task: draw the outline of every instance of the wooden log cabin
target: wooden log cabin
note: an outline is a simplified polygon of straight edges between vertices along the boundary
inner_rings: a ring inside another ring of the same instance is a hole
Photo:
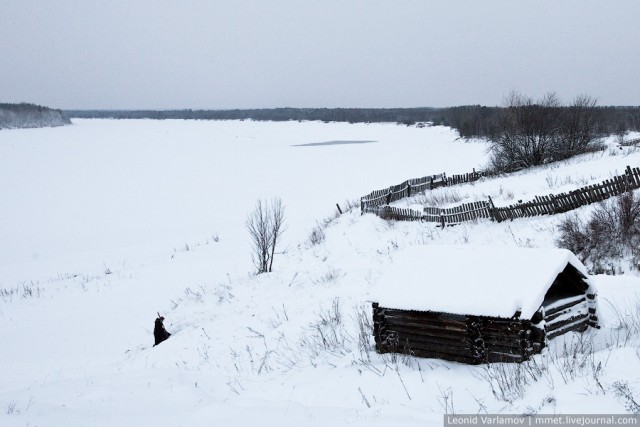
[[[563,249],[538,249],[526,248],[428,245],[411,247],[398,252],[389,268],[378,281],[373,292],[373,319],[376,348],[379,353],[398,352],[420,357],[435,358],[471,364],[498,362],[521,362],[542,351],[550,339],[571,331],[584,332],[590,327],[598,327],[596,293],[585,267],[570,251]]]

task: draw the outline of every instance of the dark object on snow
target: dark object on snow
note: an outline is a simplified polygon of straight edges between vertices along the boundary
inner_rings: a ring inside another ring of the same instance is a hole
[[[164,318],[158,312],[158,318],[155,320],[154,333],[155,342],[154,347],[169,338],[172,335],[165,329],[163,324]]]

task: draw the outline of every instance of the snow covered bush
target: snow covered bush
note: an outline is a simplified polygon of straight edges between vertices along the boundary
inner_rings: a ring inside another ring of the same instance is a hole
[[[589,219],[585,224],[577,215],[571,215],[561,222],[559,226],[560,235],[556,242],[558,246],[571,250],[595,273],[617,273],[623,269],[619,260],[629,259],[633,267],[638,269],[640,262],[640,198],[632,192],[627,192],[614,199],[601,203],[592,213]]]

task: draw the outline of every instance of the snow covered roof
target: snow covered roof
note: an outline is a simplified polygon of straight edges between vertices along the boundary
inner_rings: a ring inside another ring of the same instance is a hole
[[[384,307],[409,310],[431,311],[510,318],[520,309],[522,318],[531,318],[543,302],[545,295],[558,275],[570,264],[588,278],[586,267],[567,249],[542,249],[496,246],[487,247],[468,245],[427,245],[409,247],[398,252],[393,258],[393,263],[377,282],[372,292],[373,301]]]

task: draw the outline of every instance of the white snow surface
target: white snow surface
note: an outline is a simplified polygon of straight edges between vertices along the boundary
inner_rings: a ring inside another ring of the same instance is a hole
[[[546,293],[558,275],[570,263],[588,278],[588,273],[583,264],[569,250],[548,248],[517,248],[500,246],[451,245],[411,246],[399,251],[393,257],[393,262],[373,289],[372,298],[382,306],[397,309],[444,312],[448,313],[511,318],[517,311],[521,311],[521,318],[530,319],[543,302]]]
[[[593,276],[601,302],[598,314],[602,329],[555,339],[535,361],[545,371],[534,378],[516,377],[527,372],[508,365],[471,366],[431,359],[398,358],[377,354],[362,322],[370,322],[374,286],[390,267],[397,251],[413,246],[440,245],[554,248],[557,226],[566,215],[522,219],[498,224],[485,220],[440,229],[433,224],[388,221],[348,208],[347,200],[356,201],[365,194],[411,178],[439,173],[456,174],[482,168],[487,158],[485,141],[461,141],[455,131],[444,127],[417,128],[388,124],[229,121],[75,120],[72,127],[0,131],[0,425],[5,426],[180,426],[393,425],[418,426],[442,425],[443,413],[626,413],[630,404],[617,390],[624,384],[637,395],[640,383],[638,300],[640,281],[633,271],[621,276]],[[621,149],[612,144],[609,150],[506,176],[432,192],[466,201],[491,197],[498,206],[536,195],[568,190],[622,173],[627,165],[640,166],[640,151],[633,147]],[[254,275],[245,220],[258,198],[281,197],[286,207],[287,229],[278,248],[272,273]],[[153,348],[153,322],[159,310],[172,337]],[[376,143],[294,147],[313,142],[366,140]],[[311,243],[310,231],[321,228],[325,239]],[[508,388],[496,383],[497,378],[517,378]],[[585,218],[594,207],[584,207],[575,213]],[[575,348],[578,357],[566,356],[566,350]],[[337,216],[336,202],[346,213]]]

